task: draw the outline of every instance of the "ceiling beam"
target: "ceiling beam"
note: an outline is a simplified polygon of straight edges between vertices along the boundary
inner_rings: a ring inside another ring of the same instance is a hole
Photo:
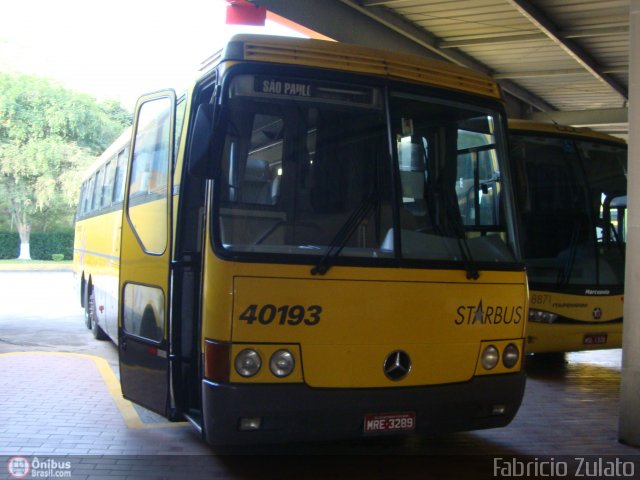
[[[572,75],[586,75],[589,73],[581,68],[577,68],[573,69],[536,70],[528,71],[501,72],[493,75],[494,79],[501,80],[505,79],[528,78],[546,77]],[[610,67],[605,67],[601,68],[601,73],[612,74],[623,74],[628,72],[628,65],[620,65],[622,66]]]
[[[539,40],[549,38],[545,33],[539,32],[530,32],[532,33],[510,34],[505,34],[501,35],[491,34],[463,36],[454,40],[449,40],[440,42],[438,48],[460,48],[469,46],[486,45]],[[558,32],[559,36],[565,39],[607,36],[617,34],[628,34],[629,29],[627,25],[618,25],[616,26],[599,26],[562,30]]]
[[[527,117],[533,120],[549,123],[553,122],[564,125],[583,126],[590,126],[594,127],[601,126],[621,125],[628,123],[628,108],[614,108],[572,111],[559,111],[542,113],[536,112]]]
[[[467,47],[470,46],[498,44],[547,39],[548,37],[542,33],[522,33],[524,34],[490,35],[472,38],[441,41],[438,46],[443,49]]]
[[[568,29],[560,31],[562,38],[580,38],[587,37],[606,36],[620,34],[629,34],[629,28],[628,24],[619,24],[621,25],[609,26],[594,26],[572,29]]]
[[[624,100],[628,100],[628,89],[621,84],[609,75],[602,72],[593,58],[577,44],[569,39],[563,38],[560,31],[543,12],[533,5],[527,0],[505,0],[510,4],[564,50],[584,68],[596,78],[607,85],[623,97]]]

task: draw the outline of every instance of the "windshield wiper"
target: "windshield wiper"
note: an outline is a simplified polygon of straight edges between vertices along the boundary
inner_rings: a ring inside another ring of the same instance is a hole
[[[563,265],[559,267],[557,279],[557,287],[565,287],[570,281],[573,271],[575,263],[576,255],[580,239],[579,237],[581,228],[582,221],[580,218],[576,218],[573,222],[569,247],[568,257]]]
[[[469,280],[478,280],[480,276],[479,272],[472,255],[471,249],[469,245],[464,226],[456,208],[457,202],[456,194],[446,193],[444,202],[445,206],[445,213],[449,224],[450,224],[457,242],[466,272],[466,278]]]
[[[461,235],[463,236],[457,238],[460,251],[463,258],[463,263],[465,264],[466,276],[467,280],[478,280],[480,276],[479,272],[474,261],[468,241],[465,234]]]
[[[325,275],[333,265],[333,263],[357,228],[370,212],[377,203],[377,195],[375,189],[359,206],[350,216],[331,241],[325,254],[315,266],[309,271],[313,275]]]

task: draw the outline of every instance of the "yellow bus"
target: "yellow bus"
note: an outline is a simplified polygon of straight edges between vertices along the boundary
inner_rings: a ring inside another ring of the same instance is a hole
[[[523,121],[510,121],[511,162],[516,190],[517,211],[521,225],[521,246],[527,269],[530,288],[530,303],[527,332],[527,352],[556,354],[571,351],[621,347],[626,233],[626,198],[627,146],[623,140],[589,130]]]
[[[81,304],[85,311],[85,323],[97,339],[104,340],[108,338],[117,339],[119,254],[122,213],[131,131],[130,127],[94,162],[83,179],[77,211],[74,244],[73,270],[76,275],[76,284],[79,288]]]
[[[170,419],[189,419],[211,444],[368,437],[378,435],[478,429],[508,425],[521,403],[525,379],[522,367],[528,288],[519,250],[507,158],[506,120],[500,90],[490,78],[443,62],[326,41],[243,35],[233,37],[202,75],[182,97],[169,90],[140,97],[135,111],[121,221],[79,217],[77,255],[76,272],[84,288],[90,321],[111,310],[101,290],[101,255],[89,257],[90,242],[121,236],[119,251],[106,254],[118,265],[118,335],[106,319],[105,331],[118,343],[123,396]]]

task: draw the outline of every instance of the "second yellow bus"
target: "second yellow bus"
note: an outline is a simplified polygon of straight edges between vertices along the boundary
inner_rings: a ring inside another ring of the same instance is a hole
[[[622,331],[626,229],[626,182],[627,148],[624,140],[585,129],[523,121],[510,121],[511,158],[516,188],[517,210],[522,227],[521,239],[530,285],[530,305],[527,334],[527,351],[534,353],[551,353],[621,347]]]

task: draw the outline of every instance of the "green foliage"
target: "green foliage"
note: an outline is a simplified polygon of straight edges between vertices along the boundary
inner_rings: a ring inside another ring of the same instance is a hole
[[[69,259],[73,257],[73,251],[74,231],[63,231],[47,233],[32,233],[30,239],[31,257],[35,260],[51,260],[53,255],[63,254],[63,258]],[[14,259],[18,257],[20,241],[17,231],[16,232],[0,233],[0,259]]]
[[[3,233],[0,232],[0,259],[14,259],[18,258],[20,241],[19,236],[17,232]]]
[[[24,145],[37,140],[55,138],[63,142],[71,143],[82,149],[87,149],[90,154],[97,155],[115,139],[130,122],[130,115],[123,108],[113,101],[99,103],[89,95],[72,92],[45,79],[29,76],[17,76],[0,74],[0,142],[7,142],[16,145]]]
[[[44,231],[61,226],[72,227],[82,172],[130,123],[131,115],[114,101],[100,103],[88,95],[72,92],[45,79],[28,76],[16,76],[0,73],[0,212],[6,217],[0,226],[7,229],[6,218],[10,218],[10,228],[16,228],[27,239],[33,225]]]

